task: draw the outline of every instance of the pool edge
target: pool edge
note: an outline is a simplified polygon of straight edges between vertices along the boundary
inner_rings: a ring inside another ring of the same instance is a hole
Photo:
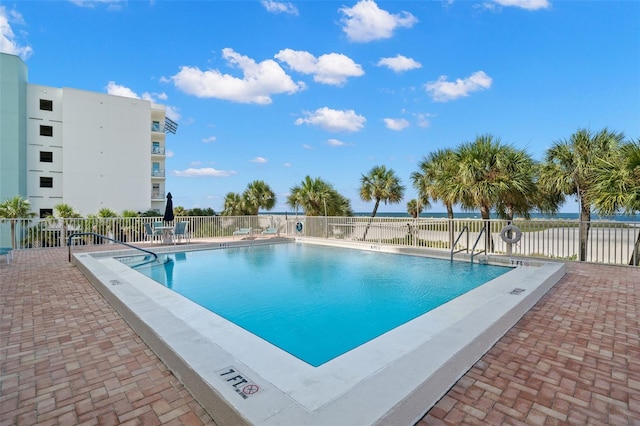
[[[404,374],[416,375],[410,371],[405,371],[401,365],[363,381],[335,401],[331,401],[312,412],[289,405],[281,410],[274,410],[270,415],[251,420],[242,414],[242,409],[219,392],[210,382],[191,367],[187,361],[170,348],[170,344],[158,334],[108,288],[108,283],[117,276],[106,270],[97,274],[83,263],[94,263],[94,267],[100,268],[99,262],[92,262],[93,255],[81,254],[73,257],[80,257],[83,262],[73,261],[88,279],[141,337],[211,415],[218,424],[285,424],[293,422],[303,422],[307,424],[333,424],[337,421],[347,421],[351,424],[412,424],[418,421],[450,388],[461,377],[565,274],[565,264],[556,263],[555,268],[544,281],[532,291],[524,295],[521,302],[512,307],[494,326],[486,329],[450,356],[442,355],[447,360],[426,377],[418,386],[406,386],[396,380]],[[375,386],[385,382],[390,383],[386,391],[391,394],[403,396],[381,416],[368,417],[377,409],[368,410],[367,403],[357,402],[357,395],[368,386]],[[424,347],[419,351],[414,351],[403,358],[402,362],[418,362],[430,350]],[[457,324],[462,327],[465,322],[471,322],[470,326],[477,327],[479,322],[467,316]],[[439,334],[436,338],[446,343],[448,336]],[[492,310],[487,313],[489,317],[496,314]],[[506,263],[502,257],[498,263]],[[350,415],[344,415],[345,411],[351,411]],[[382,249],[376,245],[375,250]]]

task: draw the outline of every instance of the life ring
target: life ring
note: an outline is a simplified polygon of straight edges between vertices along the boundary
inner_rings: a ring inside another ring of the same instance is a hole
[[[516,243],[520,240],[522,236],[522,232],[517,226],[509,224],[501,230],[500,235],[503,241],[510,244]],[[507,236],[510,231],[512,232],[511,237]]]
[[[301,232],[303,228],[303,224],[301,222],[297,222],[296,226],[296,230],[299,232]]]

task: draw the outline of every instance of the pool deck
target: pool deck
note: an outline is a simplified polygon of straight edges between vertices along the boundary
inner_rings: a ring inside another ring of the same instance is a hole
[[[10,265],[0,263],[0,425],[27,424],[177,424],[216,424],[184,387],[68,259],[66,249],[50,248],[18,252]],[[640,424],[640,269],[624,267],[569,263],[566,276],[553,288],[431,408],[418,425],[497,424]],[[73,250],[105,250],[104,245]]]

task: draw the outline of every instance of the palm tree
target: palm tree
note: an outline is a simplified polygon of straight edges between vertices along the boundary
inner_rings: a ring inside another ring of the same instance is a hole
[[[248,214],[257,215],[260,208],[271,210],[275,205],[277,201],[275,193],[271,189],[268,184],[261,180],[255,180],[249,184],[243,194],[243,198],[245,202],[245,206],[248,208],[249,212]]]
[[[353,211],[350,204],[350,200],[344,196],[338,193],[336,190],[332,189],[329,194],[329,198],[327,204],[328,209],[326,214],[329,216],[339,216],[350,217],[354,215]]]
[[[66,219],[77,218],[83,217],[79,213],[74,210],[73,207],[66,203],[62,203],[54,206],[54,217],[61,219],[62,225],[62,231],[60,236],[62,240],[60,245],[66,245],[67,235],[67,231],[68,225]]]
[[[297,210],[300,206],[307,216],[318,216],[323,215],[326,211],[324,207],[329,197],[332,186],[325,182],[320,178],[313,179],[307,175],[300,185],[291,188],[287,201],[288,205]]]
[[[103,208],[98,211],[97,217],[104,218],[114,218],[118,217],[117,213],[114,211],[108,208]]]
[[[640,138],[636,141],[631,141],[623,144],[617,152],[609,158],[600,158],[596,160],[594,172],[594,185],[590,188],[589,199],[593,200],[594,206],[600,214],[609,215],[622,211],[628,214],[633,214],[640,211]],[[640,232],[634,246],[634,251],[628,264],[636,266],[640,264]]]
[[[413,185],[418,191],[419,199],[426,204],[430,198],[436,201],[440,201],[446,206],[449,223],[449,240],[451,247],[454,242],[454,225],[453,220],[454,216],[453,205],[459,203],[459,195],[456,191],[455,181],[458,177],[458,171],[459,165],[457,153],[450,149],[441,149],[431,153],[419,163],[420,171],[411,173],[411,178]]]
[[[596,182],[594,174],[598,163],[602,161],[610,161],[615,154],[624,138],[624,134],[613,132],[606,128],[595,134],[587,129],[580,129],[568,139],[557,141],[547,150],[544,163],[541,171],[540,184],[548,190],[557,191],[565,195],[572,195],[576,197],[580,206],[579,226],[580,246],[580,261],[586,261],[588,237],[589,233],[594,192],[593,188]]]
[[[174,216],[186,216],[187,214],[187,210],[182,206],[177,206],[173,208],[174,214]]]
[[[486,245],[487,249],[493,250],[493,241],[491,234],[490,212],[494,208],[500,217],[510,220],[517,214],[529,217],[529,212],[536,204],[536,167],[535,163],[526,151],[517,149],[509,145],[503,144],[500,139],[488,134],[476,137],[474,142],[462,144],[457,151],[458,175],[453,180],[451,192],[464,208],[471,209],[479,208],[482,217],[486,225]]]
[[[450,149],[441,149],[431,153],[419,163],[420,171],[411,173],[411,179],[414,187],[418,190],[418,194],[421,200],[426,204],[430,198],[435,201],[440,201],[445,205],[449,219],[454,219],[453,205],[459,202],[453,184],[454,180],[458,175],[458,166],[457,153]]]
[[[364,201],[370,201],[375,200],[375,204],[370,219],[363,236],[363,240],[365,240],[371,223],[377,212],[380,202],[384,201],[385,204],[390,203],[400,203],[404,195],[404,186],[401,185],[400,180],[392,169],[387,170],[385,166],[376,166],[371,169],[367,175],[362,175],[360,182],[360,198]]]
[[[290,194],[287,199],[287,204],[297,210],[300,206],[307,216],[352,216],[353,212],[351,209],[349,200],[337,192],[332,185],[319,178],[314,179],[307,175],[300,185],[293,186],[290,190]]]
[[[30,202],[20,196],[15,196],[0,203],[0,218],[5,218],[10,220],[12,248],[16,250],[16,233],[15,229],[18,219],[35,217],[35,213],[30,211]]]
[[[375,204],[371,215],[372,219],[376,215],[380,202],[384,201],[385,204],[390,203],[399,203],[403,199],[405,187],[401,185],[400,180],[392,169],[387,170],[385,166],[374,166],[367,175],[362,175],[360,182],[360,198],[367,202],[375,200]]]
[[[506,146],[501,153],[503,163],[501,173],[505,175],[506,184],[496,201],[496,212],[498,217],[512,221],[516,214],[526,218],[530,218],[530,211],[541,203],[539,194],[537,194],[536,176],[537,170],[537,164],[526,151],[517,149],[510,146]]]
[[[222,215],[227,216],[235,216],[244,215],[246,211],[243,197],[237,193],[230,192],[225,195]]]
[[[460,201],[463,208],[470,209],[479,209],[486,226],[485,247],[489,250],[493,250],[493,241],[491,234],[490,212],[493,207],[497,205],[502,196],[508,194],[510,186],[509,177],[506,172],[508,152],[513,148],[502,144],[499,139],[488,134],[479,136],[472,142],[462,144],[457,151],[458,171],[458,176],[454,179],[452,191]]]
[[[426,208],[430,208],[430,204],[428,200],[417,198],[410,200],[407,204],[407,211],[410,216],[415,219],[419,217],[420,213]]]

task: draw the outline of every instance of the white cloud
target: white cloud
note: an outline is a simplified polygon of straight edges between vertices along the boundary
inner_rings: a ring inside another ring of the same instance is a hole
[[[333,138],[327,140],[327,144],[331,146],[342,146],[346,145],[346,143],[337,139],[333,139]]]
[[[286,162],[282,165],[287,168],[293,167],[292,166],[292,164],[288,162]]]
[[[347,56],[343,54],[335,53],[324,54],[317,58],[309,52],[289,49],[284,49],[277,53],[274,57],[279,60],[286,63],[292,69],[301,73],[314,75],[314,81],[321,83],[340,86],[344,84],[349,77],[358,77],[364,75],[362,67]]]
[[[141,95],[139,95],[130,88],[118,84],[113,81],[110,81],[105,88],[107,94],[112,95],[125,97],[145,100],[154,103],[159,103],[158,100],[166,101],[169,97],[164,93],[153,93],[145,92]],[[177,108],[165,104],[165,113],[168,118],[174,121],[180,121],[181,116]]]
[[[296,125],[305,124],[312,124],[330,132],[355,132],[362,129],[367,119],[363,116],[356,114],[354,110],[336,110],[326,107],[322,107],[313,112],[304,112],[305,118],[298,118],[295,122]]]
[[[420,68],[423,66],[418,62],[412,59],[399,54],[395,57],[381,58],[376,65],[381,66],[386,66],[392,70],[397,73],[403,72],[409,70]]]
[[[268,161],[266,158],[258,156],[259,157],[257,157],[250,161],[256,163],[261,163],[261,164],[269,162]]]
[[[169,150],[168,149],[165,153],[166,157],[169,158],[173,157],[176,154],[173,151]]]
[[[490,88],[492,84],[492,80],[487,74],[482,71],[477,71],[470,76],[464,79],[458,79],[454,82],[448,82],[446,76],[442,76],[436,81],[430,82],[425,85],[426,90],[431,96],[434,101],[439,102],[445,102],[470,95],[469,93]]]
[[[25,25],[25,23],[21,14],[14,10],[7,10],[4,6],[0,6],[0,52],[18,56],[25,61],[33,52],[33,49],[27,45],[21,45],[20,41],[17,40],[10,24]]]
[[[281,2],[270,0],[262,0],[261,3],[265,8],[269,12],[278,14],[283,13],[293,15],[298,15],[298,10],[292,3],[288,2]]]
[[[342,20],[343,26],[343,30],[346,34],[349,40],[357,42],[368,42],[373,40],[384,39],[392,37],[394,30],[399,27],[404,27],[409,28],[418,22],[417,18],[408,12],[404,11],[399,14],[392,14],[379,8],[374,0],[362,0],[351,8],[344,7],[340,9],[344,16]]]
[[[237,174],[232,170],[219,170],[212,168],[189,168],[182,171],[177,170],[172,172],[172,175],[180,177],[226,177]]]
[[[217,137],[215,136],[212,136],[202,139],[202,142],[205,143],[211,143],[216,141],[217,139]]]
[[[119,85],[113,81],[109,81],[105,89],[106,89],[107,94],[112,95],[132,98],[141,99],[139,95],[129,88],[125,86]]]
[[[169,105],[165,105],[166,115],[166,116],[172,120],[177,122],[181,119],[181,115],[178,110],[178,109],[174,107]]]
[[[414,116],[416,118],[418,127],[420,127],[425,128],[430,126],[431,125],[430,118],[434,115],[427,113],[415,113]]]
[[[99,5],[106,5],[108,9],[113,10],[120,10],[126,2],[126,0],[68,0],[72,3],[80,7],[91,8],[97,7]]]
[[[492,1],[502,6],[509,6],[522,8],[528,10],[532,10],[545,9],[551,6],[549,0],[494,0]]]
[[[307,144],[304,144],[302,145],[304,149],[311,150],[313,150],[313,147],[311,145]]]
[[[239,78],[228,74],[223,74],[217,70],[211,70],[203,71],[196,67],[183,66],[177,74],[171,77],[176,87],[185,93],[202,98],[215,98],[244,103],[269,104],[273,102],[270,95],[284,93],[291,94],[305,89],[304,83],[295,83],[284,71],[276,61],[270,59],[257,63],[249,57],[240,55],[230,48],[224,48],[223,57],[230,66],[237,66],[243,73],[243,77]]]
[[[385,119],[383,119],[387,128],[398,131],[402,130],[409,126],[409,122],[405,119],[383,118]]]

